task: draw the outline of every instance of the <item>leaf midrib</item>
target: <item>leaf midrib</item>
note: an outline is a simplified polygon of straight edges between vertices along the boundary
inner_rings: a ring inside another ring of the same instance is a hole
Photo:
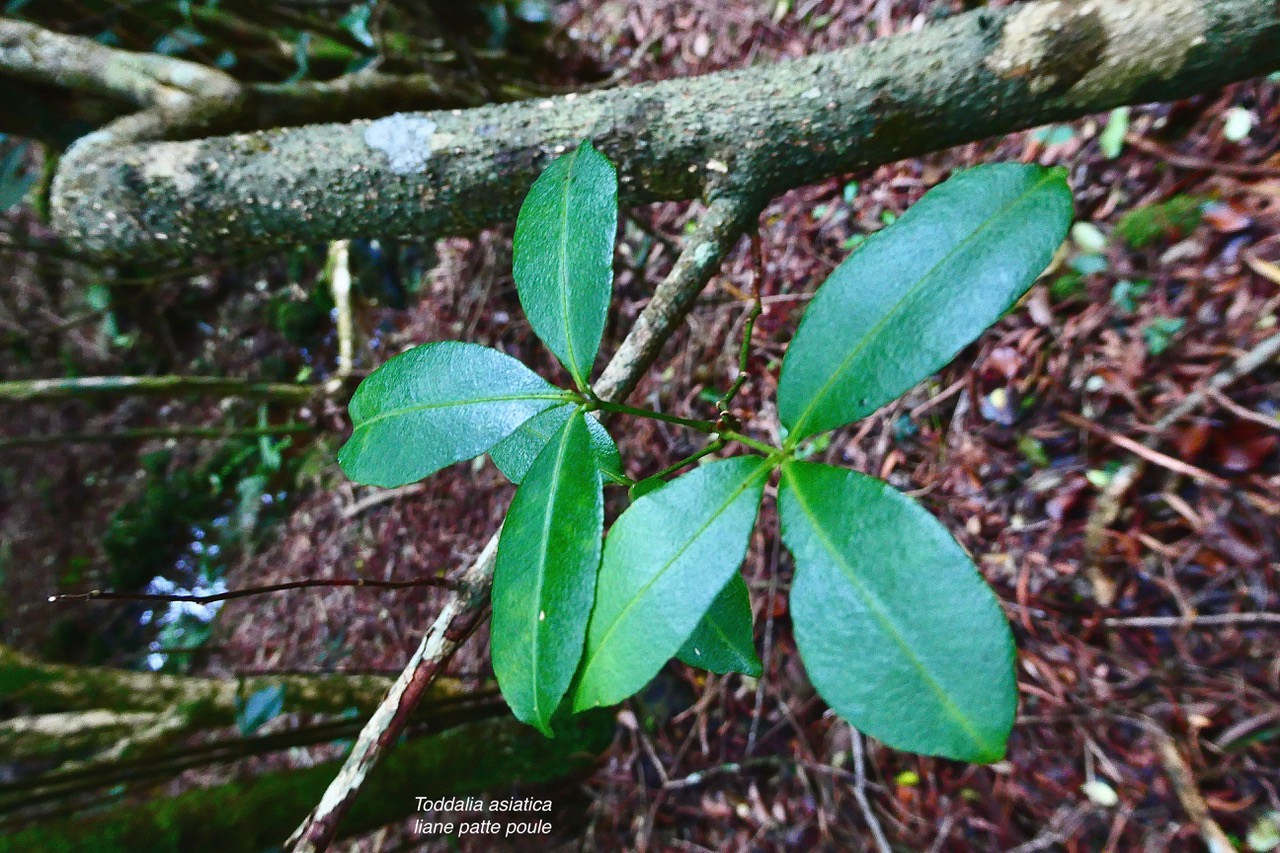
[[[671,567],[690,546],[748,489],[762,473],[765,477],[773,469],[762,461],[756,471],[752,472],[716,510],[708,519],[663,565],[631,598],[615,618],[597,645],[596,650],[583,666],[584,679],[613,635],[630,611],[644,595]]]
[[[910,646],[877,595],[866,587],[858,577],[856,572],[826,533],[806,498],[795,474],[789,468],[783,470],[783,478],[790,486],[803,513],[810,521],[815,536],[840,566],[854,588],[861,596],[875,619],[902,651],[940,701],[944,709],[982,750],[989,751],[994,748],[973,726],[951,699],[917,654]]]
[[[719,620],[713,614],[708,614],[708,623],[714,632],[719,636],[723,643],[723,646],[731,652],[738,658],[738,665],[744,668],[749,668],[750,658],[741,651],[735,644],[730,637],[727,631],[722,628]]]
[[[578,363],[573,341],[573,332],[569,314],[569,300],[568,296],[569,284],[567,263],[568,241],[569,202],[574,171],[577,166],[582,149],[580,145],[571,156],[565,180],[560,239],[560,248],[558,260],[563,328],[570,372],[580,387],[586,382]]]
[[[379,414],[355,424],[353,433],[389,418],[405,416],[429,410],[461,406],[506,402],[515,402],[527,400],[560,400],[571,403],[572,398],[562,392],[546,392],[544,393],[525,393],[476,398],[469,398],[420,404],[396,409]]]
[[[943,256],[920,277],[871,330],[866,333],[814,395],[791,430],[798,435],[803,434],[803,428],[813,411],[853,360],[858,356],[891,320],[897,317],[904,304],[908,302],[923,285],[935,276],[941,266],[947,262],[1000,219],[1005,216],[1015,207],[1021,204],[1032,194],[1056,177],[1056,172],[1050,171],[1031,187],[1003,206]]]
[[[541,633],[546,623],[538,618],[539,612],[545,612],[542,599],[547,569],[552,522],[559,493],[564,461],[575,414],[566,422],[557,452],[551,487],[546,500],[541,533],[536,584],[533,598],[534,608],[534,629],[531,645],[531,680],[534,717],[541,723],[539,680],[539,650]]]

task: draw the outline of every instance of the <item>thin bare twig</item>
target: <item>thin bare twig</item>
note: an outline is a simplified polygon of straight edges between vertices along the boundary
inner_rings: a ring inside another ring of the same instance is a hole
[[[300,403],[325,390],[322,386],[307,384],[260,382],[223,377],[164,375],[160,376],[108,376],[8,381],[0,382],[0,402],[27,402],[66,399],[85,396],[132,395],[215,395],[287,401]]]
[[[422,483],[415,483],[409,485],[388,489],[380,489],[358,500],[343,510],[342,515],[343,520],[350,520],[373,508],[405,496],[420,493],[425,489]]]
[[[113,600],[120,601],[187,602],[203,604],[297,589],[333,587],[338,588],[401,589],[429,586],[458,591],[461,587],[459,583],[443,577],[429,577],[403,581],[389,581],[359,578],[314,579],[245,588],[207,595],[128,593],[93,590],[83,593],[67,593],[49,596],[48,602]]]
[[[1152,723],[1147,727],[1156,743],[1157,752],[1179,800],[1199,831],[1211,853],[1232,853],[1236,849],[1220,826],[1209,814],[1209,807],[1200,792],[1192,770],[1171,737]]]
[[[1181,616],[1131,617],[1118,617],[1105,619],[1103,623],[1106,627],[1119,628],[1187,628],[1221,626],[1280,625],[1280,613],[1264,612],[1253,612],[1249,613],[1237,613]]]
[[[1241,419],[1250,421],[1271,429],[1280,430],[1280,420],[1251,410],[1237,403],[1220,390],[1209,388],[1207,396],[1217,404]]]
[[[1061,419],[1074,426],[1089,432],[1139,456],[1143,459],[1171,471],[1191,478],[1201,483],[1224,489],[1231,489],[1231,484],[1226,480],[1202,469],[1155,450],[1142,443],[1109,430],[1083,418],[1068,412],[1060,414]]]
[[[1256,178],[1269,177],[1280,177],[1280,168],[1272,166],[1209,160],[1193,156],[1180,154],[1135,134],[1128,134],[1125,140],[1130,145],[1149,154],[1159,157],[1165,162],[1179,168]]]
[[[763,710],[765,683],[765,676],[769,671],[773,649],[773,638],[775,625],[774,614],[778,580],[780,545],[780,537],[775,537],[769,563],[769,582],[765,604],[765,625],[763,636],[761,660],[762,664],[762,676],[757,682],[747,742],[744,755],[750,756],[755,748],[759,731],[759,725]]]
[[[1157,433],[1162,432],[1175,422],[1199,407],[1210,397],[1213,391],[1220,391],[1240,378],[1254,371],[1280,355],[1280,333],[1275,333],[1260,342],[1241,355],[1225,368],[1215,374],[1202,386],[1198,388],[1156,422],[1155,427]]]
[[[1071,837],[1091,808],[1087,802],[1073,806],[1061,806],[1051,819],[1048,826],[1034,839],[1009,849],[1005,853],[1033,853],[1051,848]]]
[[[861,733],[852,726],[849,726],[852,745],[855,778],[853,789],[855,799],[864,818],[867,823],[879,853],[892,853],[892,849],[874,812],[866,793],[865,748]]]

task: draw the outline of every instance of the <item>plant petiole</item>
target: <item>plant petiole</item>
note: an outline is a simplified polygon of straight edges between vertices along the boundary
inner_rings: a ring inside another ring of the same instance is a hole
[[[711,435],[717,433],[715,423],[711,421],[690,419],[602,400],[596,399],[593,407],[603,411],[658,420],[690,428]]]
[[[697,460],[717,451],[725,446],[726,440],[722,437],[715,437],[709,443],[695,453],[645,479],[663,478],[688,465]]]
[[[768,456],[774,456],[782,458],[790,454],[783,448],[779,448],[737,432],[725,430],[717,434],[724,439],[737,442],[760,452]]]
[[[752,241],[756,264],[754,296],[754,304],[748,313],[745,321],[738,362],[738,374],[731,386],[716,403],[717,411],[723,413],[728,411],[731,403],[749,378],[748,366],[755,323],[763,313],[763,306],[761,294],[761,283],[763,263],[760,253],[759,235],[754,235]]]

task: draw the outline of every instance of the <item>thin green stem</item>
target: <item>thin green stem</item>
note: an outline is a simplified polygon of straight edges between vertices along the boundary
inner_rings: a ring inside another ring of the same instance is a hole
[[[713,421],[690,419],[607,401],[598,398],[592,401],[594,407],[603,411],[658,420],[690,428],[711,435],[717,432],[716,425]]]
[[[786,448],[780,448],[731,430],[717,429],[717,423],[710,421],[690,419],[611,402],[598,398],[589,400],[580,395],[573,395],[586,411],[597,409],[608,412],[658,420],[690,428],[729,441],[735,441],[767,455],[787,454]]]
[[[737,442],[769,456],[779,456],[788,455],[787,449],[777,447],[734,431],[725,430],[718,434],[725,439]]]
[[[727,412],[730,404],[748,380],[748,364],[755,323],[763,312],[763,305],[761,296],[763,269],[759,235],[755,233],[752,237],[753,252],[755,259],[754,292],[754,303],[746,318],[738,359],[738,374],[731,386],[722,397],[717,400],[716,405],[717,410],[722,413]]]
[[[725,446],[726,442],[723,437],[716,437],[701,449],[676,463],[652,475],[646,479],[663,478],[673,473],[697,460],[717,451]]]

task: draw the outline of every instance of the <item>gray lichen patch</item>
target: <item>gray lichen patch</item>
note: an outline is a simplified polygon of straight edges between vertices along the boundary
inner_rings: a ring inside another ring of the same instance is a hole
[[[1016,8],[1006,20],[999,47],[984,60],[987,68],[1003,78],[1024,77],[1033,93],[1061,94],[1068,103],[1084,104],[1104,93],[1130,93],[1149,80],[1168,77],[1179,72],[1192,48],[1203,43],[1207,25],[1203,4],[1197,0],[1130,0],[1122,3],[1111,0],[1059,0]],[[1086,68],[1063,66],[1060,57],[1080,54],[1082,41],[1090,42],[1097,60]],[[1152,20],[1160,20],[1160,26],[1152,26]]]
[[[194,170],[198,155],[197,146],[188,143],[174,142],[155,143],[147,147],[148,160],[142,164],[142,173],[149,180],[169,180],[177,191],[185,193],[194,190],[199,182]]]
[[[432,153],[432,141],[437,127],[436,123],[419,115],[407,113],[398,113],[370,122],[364,133],[364,142],[387,156],[391,170],[399,175],[424,172]]]

